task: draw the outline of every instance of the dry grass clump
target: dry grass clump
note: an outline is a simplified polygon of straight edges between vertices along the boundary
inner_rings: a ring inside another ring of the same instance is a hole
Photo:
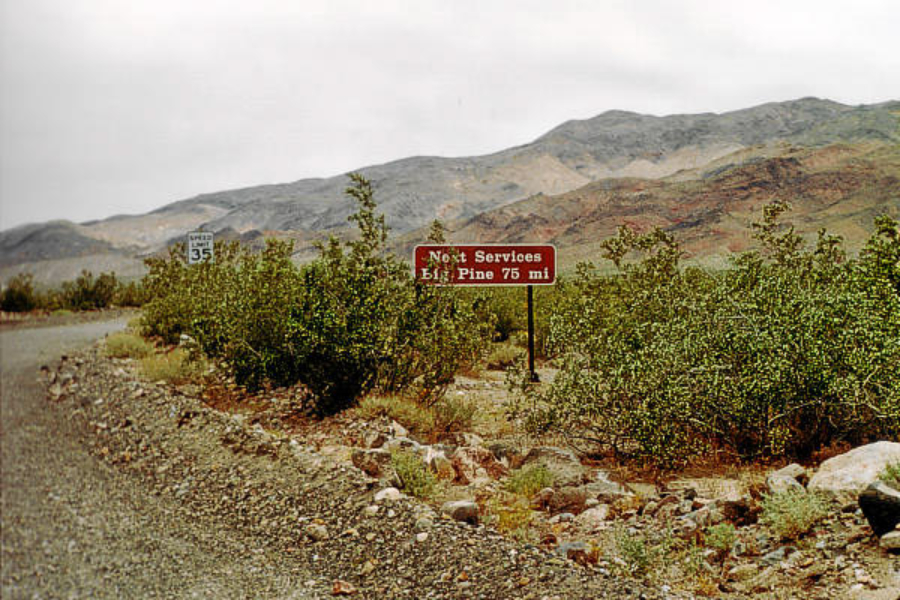
[[[148,356],[153,353],[153,346],[137,335],[122,332],[112,334],[106,338],[106,355],[115,358],[143,358]]]
[[[363,399],[355,409],[358,416],[368,420],[384,417],[394,420],[420,436],[436,440],[443,434],[466,430],[471,427],[477,407],[471,402],[461,399],[445,398],[432,405],[422,404],[411,398],[400,396],[376,396],[372,395]]]
[[[199,379],[205,371],[206,366],[204,360],[192,358],[186,350],[177,348],[169,352],[147,356],[141,360],[140,369],[143,377],[151,381],[165,381],[171,383],[186,383]]]
[[[541,464],[527,466],[517,470],[510,474],[505,483],[504,486],[507,491],[526,497],[530,497],[545,488],[552,487],[554,481],[554,477],[553,473]]]

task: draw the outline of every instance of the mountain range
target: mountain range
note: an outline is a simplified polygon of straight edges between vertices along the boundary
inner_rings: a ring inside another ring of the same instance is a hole
[[[394,234],[393,248],[404,257],[436,218],[446,223],[452,242],[555,242],[565,265],[597,256],[597,244],[625,222],[640,227],[657,225],[677,232],[691,258],[715,264],[726,252],[748,248],[747,227],[764,203],[777,197],[793,203],[792,217],[801,233],[808,234],[823,226],[844,236],[853,251],[872,230],[872,218],[881,212],[900,217],[900,100],[852,107],[828,100],[806,98],[718,114],[654,116],[616,110],[589,119],[567,121],[527,144],[483,156],[451,158],[420,156],[357,169],[372,182],[378,204]],[[45,284],[69,278],[85,267],[97,271],[114,270],[125,277],[141,274],[141,256],[157,252],[197,227],[254,245],[267,236],[295,239],[298,261],[312,256],[311,242],[329,234],[349,236],[347,218],[355,208],[343,192],[350,179],[340,176],[203,194],[139,215],[121,215],[79,224],[63,221],[27,225],[0,232],[0,278],[28,270]]]

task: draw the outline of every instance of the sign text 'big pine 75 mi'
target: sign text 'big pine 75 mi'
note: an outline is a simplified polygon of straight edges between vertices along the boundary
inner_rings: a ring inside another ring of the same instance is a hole
[[[550,244],[481,244],[429,244],[416,246],[414,252],[415,275],[417,280],[424,283],[451,285],[549,285],[554,283],[556,278],[556,248]]]

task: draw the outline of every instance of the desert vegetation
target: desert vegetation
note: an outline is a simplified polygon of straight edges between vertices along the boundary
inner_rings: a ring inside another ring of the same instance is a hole
[[[21,273],[9,279],[0,292],[0,310],[8,312],[22,313],[34,311],[81,311],[101,309],[112,306],[133,307],[142,305],[146,297],[142,283],[135,281],[124,282],[113,273],[102,273],[96,277],[89,271],[83,270],[81,274],[73,280],[63,282],[59,289],[39,289],[35,284],[31,273]]]
[[[217,247],[215,264],[186,265],[181,248],[175,248],[167,258],[148,259],[149,273],[143,281],[151,299],[144,307],[145,332],[173,344],[183,335],[190,336],[207,356],[220,361],[240,384],[254,390],[264,385],[285,386],[300,383],[311,391],[319,414],[331,414],[354,405],[367,392],[393,393],[401,390],[412,393],[426,407],[438,401],[457,370],[476,361],[487,346],[494,323],[480,307],[483,298],[448,287],[430,287],[415,282],[408,267],[396,257],[383,252],[388,233],[383,217],[376,216],[371,184],[359,175],[352,175],[353,184],[346,192],[357,201],[358,211],[350,217],[358,227],[357,239],[343,243],[334,238],[319,246],[319,258],[299,269],[290,261],[291,245],[271,240],[262,254],[254,254],[234,244]]]
[[[894,366],[900,361],[900,235],[896,221],[882,216],[858,259],[848,260],[838,239],[821,230],[815,247],[806,249],[801,238],[778,218],[789,206],[780,202],[768,205],[753,233],[763,249],[732,257],[732,268],[721,272],[679,268],[680,248],[671,234],[658,230],[642,234],[626,228],[604,243],[605,254],[621,271],[613,276],[598,274],[593,265],[583,264],[565,287],[550,317],[549,340],[560,371],[550,386],[534,387],[521,378],[519,399],[511,413],[533,432],[557,431],[590,452],[607,451],[669,468],[711,451],[742,459],[778,456],[807,458],[816,449],[840,439],[859,444],[869,439],[894,438],[900,430],[900,374]]]

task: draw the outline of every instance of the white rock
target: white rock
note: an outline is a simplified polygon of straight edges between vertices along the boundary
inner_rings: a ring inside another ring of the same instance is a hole
[[[374,498],[375,502],[392,501],[396,501],[403,497],[403,495],[397,488],[393,487],[388,487],[376,493]]]
[[[606,521],[610,512],[610,507],[606,504],[599,504],[580,513],[575,519],[577,524],[589,528],[593,528]]]
[[[805,491],[805,488],[792,476],[778,472],[776,472],[769,475],[766,481],[769,492],[775,494],[792,490],[799,491]]]
[[[859,494],[870,484],[875,481],[887,465],[900,461],[900,443],[881,441],[856,448],[846,453],[834,457],[823,462],[819,469],[810,480],[808,489],[814,491]]]

